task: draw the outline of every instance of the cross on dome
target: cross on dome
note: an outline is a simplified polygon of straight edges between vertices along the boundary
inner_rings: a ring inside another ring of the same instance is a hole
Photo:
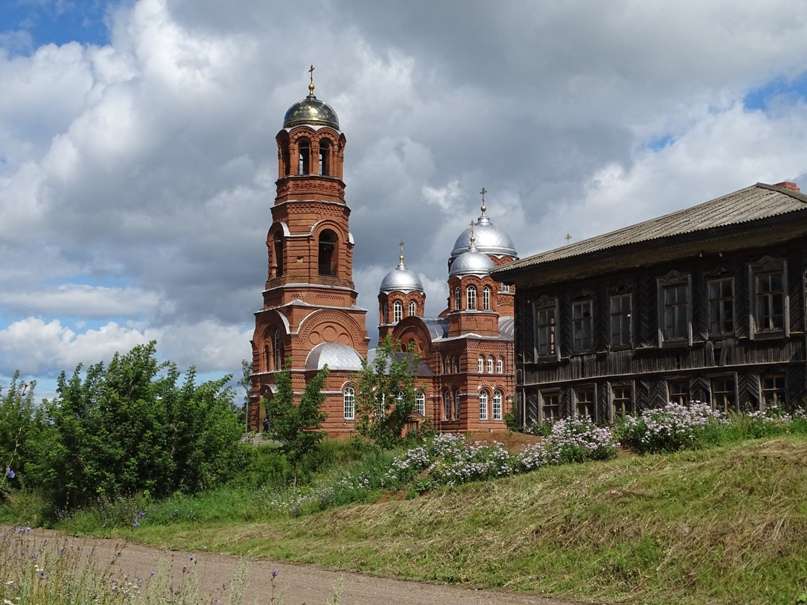
[[[314,85],[313,74],[315,67],[312,63],[308,70],[310,77],[308,88],[309,92],[309,97],[314,97],[315,83]]]
[[[486,188],[483,186],[480,192],[481,196],[481,214],[480,218],[485,218],[486,216],[486,212],[487,208],[486,204],[486,200],[485,196],[487,192]]]
[[[402,270],[406,268],[405,265],[404,242],[403,240],[399,242],[400,248],[399,262],[398,269]]]

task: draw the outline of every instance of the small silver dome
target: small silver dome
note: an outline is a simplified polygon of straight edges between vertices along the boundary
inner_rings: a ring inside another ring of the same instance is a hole
[[[381,283],[380,288],[380,293],[389,293],[395,291],[405,292],[420,291],[424,290],[423,286],[418,276],[412,271],[406,268],[405,264],[404,249],[404,245],[401,241],[401,246],[399,259],[399,263],[396,268],[386,274]]]
[[[493,222],[486,214],[487,207],[483,196],[481,207],[481,214],[473,224],[473,228],[476,238],[476,246],[479,252],[491,255],[517,256],[517,252],[511,239],[505,232],[495,226]],[[470,242],[471,228],[469,227],[462,232],[455,242],[449,260],[449,264],[461,254],[469,250]]]
[[[362,361],[360,355],[350,346],[338,343],[331,343],[323,342],[315,346],[309,353],[306,359],[305,366],[306,370],[319,370],[327,365],[330,370],[343,370],[358,371],[362,370]]]
[[[449,276],[459,276],[472,274],[479,275],[487,275],[495,268],[495,264],[487,254],[479,252],[472,248],[472,249],[457,256],[451,264]]]

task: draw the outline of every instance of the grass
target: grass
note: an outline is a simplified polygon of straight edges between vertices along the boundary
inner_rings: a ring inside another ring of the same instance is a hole
[[[277,518],[267,522],[195,522],[187,520],[132,528],[94,529],[93,533],[174,548],[205,550],[318,564],[333,568],[428,581],[457,582],[599,602],[795,604],[807,587],[807,438],[797,434],[663,455],[621,457],[611,461],[549,467],[525,475],[439,490],[419,498],[339,507],[296,518]]]

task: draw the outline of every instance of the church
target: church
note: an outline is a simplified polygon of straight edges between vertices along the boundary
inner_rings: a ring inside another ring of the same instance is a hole
[[[328,366],[322,429],[334,437],[355,432],[357,381],[364,360],[373,359],[365,324],[367,310],[358,306],[352,271],[353,248],[357,242],[349,228],[350,209],[346,201],[343,175],[346,141],[334,109],[316,97],[312,67],[307,97],[288,108],[276,139],[278,156],[276,194],[266,240],[268,264],[261,309],[255,313],[255,328],[252,339],[252,369],[247,422],[251,430],[262,430],[265,411],[262,401],[273,396],[276,375],[289,363],[295,397],[301,396],[307,382],[322,368]],[[514,289],[490,276],[498,266],[519,258],[511,239],[487,216],[486,192],[483,188],[480,214],[459,236],[448,254],[448,297],[446,308],[435,318],[425,318],[426,293],[416,273],[407,267],[402,242],[398,264],[385,276],[379,288],[379,340],[389,335],[404,348],[413,347],[421,361],[416,371],[416,410],[412,425],[428,423],[438,431],[505,431],[505,416],[511,411],[514,391],[513,325]]]

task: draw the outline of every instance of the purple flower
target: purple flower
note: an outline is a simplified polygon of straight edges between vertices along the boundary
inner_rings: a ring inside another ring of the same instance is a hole
[[[279,573],[280,572],[276,569],[273,569],[272,573],[272,577],[273,579],[277,577]]]
[[[16,476],[16,474],[12,467],[8,466],[7,465],[5,472],[5,477],[9,480],[13,480]]]

